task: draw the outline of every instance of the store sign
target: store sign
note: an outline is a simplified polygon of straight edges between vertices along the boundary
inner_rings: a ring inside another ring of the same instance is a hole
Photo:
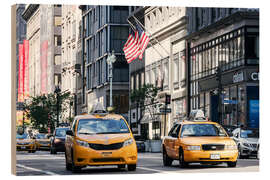
[[[255,81],[259,80],[259,72],[255,72],[251,73],[251,79]]]
[[[237,72],[237,73],[233,75],[233,83],[236,83],[244,81],[244,77],[243,72]]]

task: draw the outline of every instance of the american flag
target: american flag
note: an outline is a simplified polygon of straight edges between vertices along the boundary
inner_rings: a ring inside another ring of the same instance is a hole
[[[148,44],[150,39],[149,38],[145,33],[141,27],[136,24],[136,27],[139,33],[140,38],[139,41],[140,52],[139,59],[142,59],[142,56],[144,51]]]
[[[131,33],[129,36],[127,41],[124,46],[123,51],[124,51],[127,62],[129,63],[133,61],[135,59],[140,55],[139,40],[139,35],[137,30],[134,37]]]
[[[142,59],[142,56],[145,49],[146,48],[149,41],[149,38],[145,33],[140,27],[136,25],[137,30],[135,31],[135,35],[134,37],[131,33],[129,36],[127,41],[124,46],[123,51],[124,51],[127,62],[129,63],[131,62],[139,56],[139,59]]]

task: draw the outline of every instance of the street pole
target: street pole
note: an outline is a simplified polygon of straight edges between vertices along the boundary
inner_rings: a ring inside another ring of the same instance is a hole
[[[114,51],[112,51],[112,55],[110,54],[108,55],[107,62],[109,66],[109,72],[110,86],[110,107],[111,107],[113,106],[112,101],[112,80],[113,76],[112,69],[113,68],[112,65],[116,60],[116,58],[114,54]]]
[[[218,123],[221,124],[223,123],[222,118],[222,103],[223,99],[222,94],[222,90],[221,75],[222,75],[221,68],[219,67],[217,67],[216,74],[217,77],[216,78],[218,82],[218,114],[219,116]]]
[[[59,105],[60,105],[59,98],[59,93],[61,92],[61,88],[60,90],[59,86],[56,86],[54,93],[55,91],[57,98],[57,120],[56,125],[58,128],[59,124],[59,108],[60,110]]]

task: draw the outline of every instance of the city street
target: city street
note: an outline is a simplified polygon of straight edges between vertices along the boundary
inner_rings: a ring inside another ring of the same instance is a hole
[[[233,172],[259,172],[259,160],[254,158],[248,159],[239,159],[238,163],[236,168],[228,168],[226,164],[222,164],[214,166],[195,164],[191,164],[188,168],[182,169],[178,167],[178,161],[174,161],[172,167],[164,167],[162,163],[162,157],[161,153],[138,153],[138,162],[136,171],[127,171],[127,169],[118,169],[117,166],[109,166],[91,167],[83,168],[81,172],[76,174],[88,175],[93,174],[97,175],[100,174],[102,175],[107,174],[107,175],[114,174],[151,174],[160,173],[164,174],[173,173],[191,173],[198,172],[202,173]],[[35,153],[21,152],[17,152],[17,157],[16,172],[18,176],[39,175],[70,175],[73,174],[65,169],[65,162],[64,153],[60,153],[53,155],[46,151],[38,151]]]

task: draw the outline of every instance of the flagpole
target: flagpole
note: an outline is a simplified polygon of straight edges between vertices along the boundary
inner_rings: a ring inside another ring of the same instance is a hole
[[[146,30],[145,26],[143,26],[143,24],[133,15],[132,15],[135,20],[145,31],[146,32],[149,34],[151,34],[149,35],[153,37],[153,38],[162,48],[168,55],[169,57],[170,55],[170,54],[161,44],[151,33]],[[152,44],[150,42],[149,40],[149,42],[151,45],[152,47]]]
[[[156,50],[156,49],[150,41],[149,42],[150,44],[154,49],[160,56],[162,59],[163,57],[160,53],[160,52]],[[135,28],[136,29],[134,25],[127,19],[128,22],[131,26],[134,32],[135,32]]]

